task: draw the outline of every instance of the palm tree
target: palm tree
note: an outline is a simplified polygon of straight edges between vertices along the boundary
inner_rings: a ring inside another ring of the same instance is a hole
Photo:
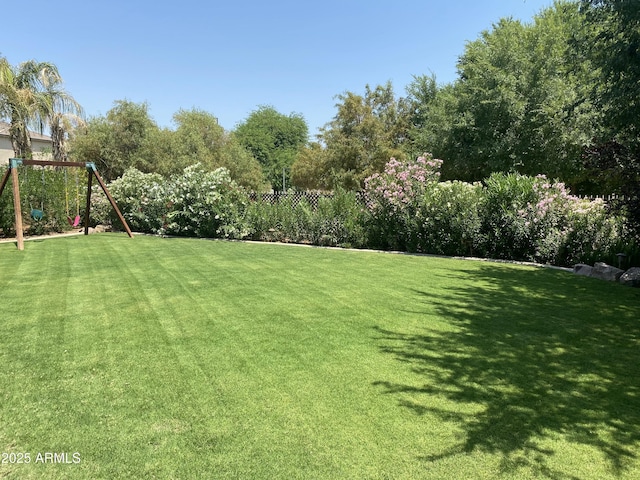
[[[63,158],[64,154],[56,153],[64,151],[65,124],[62,118],[66,114],[81,115],[82,110],[75,100],[61,88],[62,79],[55,64],[32,60],[22,63],[17,67],[11,66],[5,58],[0,58],[0,117],[6,118],[10,120],[9,134],[15,156],[19,158],[32,158],[31,142],[28,127],[31,126],[42,132],[46,123],[52,127],[52,138],[59,138],[53,141],[54,157]]]
[[[49,110],[47,122],[49,124],[52,141],[52,149],[53,159],[57,161],[68,161],[68,155],[66,143],[73,131],[77,128],[85,125],[82,107],[69,95],[65,91],[58,89],[48,89],[48,93],[51,106]]]

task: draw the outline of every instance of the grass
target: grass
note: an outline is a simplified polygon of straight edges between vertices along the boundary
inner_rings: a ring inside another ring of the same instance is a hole
[[[31,464],[0,463],[0,479],[237,478],[373,478],[413,479],[550,478],[573,479],[640,478],[640,291],[555,270],[484,262],[274,245],[107,235],[28,241],[24,253],[11,244],[0,245],[0,448],[7,462],[13,454],[30,453]],[[37,454],[67,452],[66,463],[36,462]]]

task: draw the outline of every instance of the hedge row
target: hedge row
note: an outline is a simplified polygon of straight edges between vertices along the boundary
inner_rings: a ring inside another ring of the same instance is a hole
[[[133,230],[147,233],[331,245],[450,255],[468,255],[566,265],[599,261],[615,262],[617,253],[622,252],[635,262],[639,261],[637,243],[627,237],[622,216],[612,214],[601,200],[584,200],[571,195],[562,183],[552,182],[543,176],[531,177],[514,174],[494,174],[483,183],[439,182],[439,169],[442,162],[425,155],[412,162],[401,162],[391,159],[384,172],[367,178],[364,193],[340,192],[320,199],[317,206],[291,196],[278,201],[250,200],[248,193],[234,183],[224,168],[209,173],[198,165],[187,168],[182,174],[167,180],[157,175],[130,170],[108,187]],[[96,222],[117,224],[105,199],[96,194],[94,201],[94,218]]]

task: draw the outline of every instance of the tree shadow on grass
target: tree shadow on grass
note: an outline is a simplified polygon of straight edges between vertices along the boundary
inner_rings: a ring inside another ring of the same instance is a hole
[[[548,465],[548,459],[556,453],[543,440],[561,436],[567,441],[598,449],[609,462],[612,473],[621,474],[636,459],[640,448],[640,292],[616,285],[545,269],[516,269],[487,264],[463,272],[464,280],[443,295],[414,290],[416,302],[410,307],[416,313],[436,312],[449,328],[426,324],[418,330],[393,331],[376,327],[376,336],[382,350],[408,365],[417,376],[416,384],[409,385],[382,380],[376,383],[386,393],[397,397],[399,405],[419,415],[432,414],[462,426],[463,438],[455,447],[442,454],[424,457],[429,461],[477,450],[500,454],[504,471],[528,465],[541,476],[559,477]],[[434,399],[442,398],[463,408],[444,408]]]

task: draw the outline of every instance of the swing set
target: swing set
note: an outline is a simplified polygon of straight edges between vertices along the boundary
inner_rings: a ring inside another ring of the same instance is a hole
[[[91,200],[92,181],[95,177],[130,238],[134,237],[127,223],[97,170],[94,163],[59,161],[33,160],[11,158],[9,162],[8,168],[0,182],[0,197],[10,177],[12,181],[17,246],[19,250],[24,250],[23,226],[18,171],[18,167],[22,165],[26,166],[31,165],[45,167],[74,167],[85,168],[87,172],[87,184],[86,205],[84,222],[84,235],[88,235]],[[65,188],[65,195],[68,223],[75,228],[80,225],[81,219],[79,212],[79,184],[76,176],[76,214],[74,219],[69,214],[69,202],[68,189]],[[44,216],[43,204],[39,210],[30,204],[30,215],[36,221],[42,220]],[[43,191],[45,186],[43,169]],[[66,188],[66,169],[65,171],[65,186]]]

